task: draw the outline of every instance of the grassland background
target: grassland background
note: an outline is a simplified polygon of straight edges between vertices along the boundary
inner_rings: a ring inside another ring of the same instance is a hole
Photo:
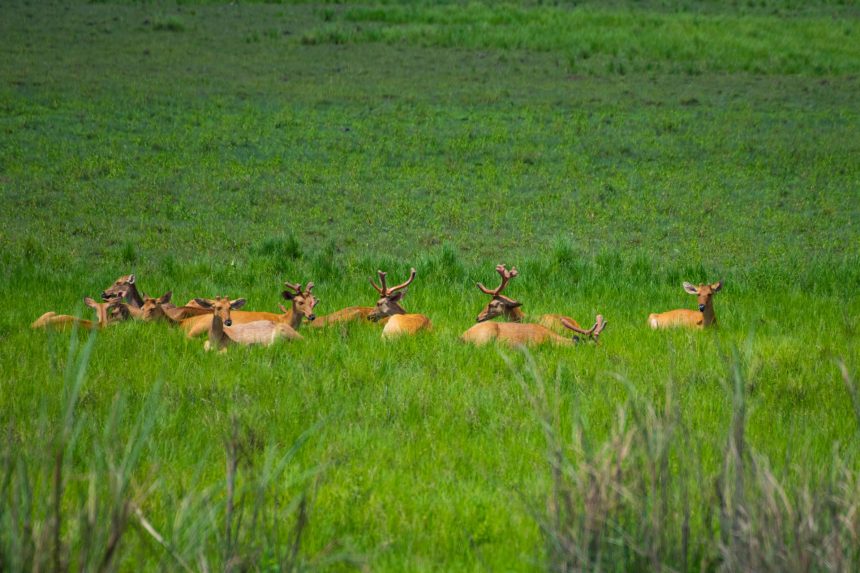
[[[288,447],[303,430],[323,422],[299,454],[295,470],[325,466],[313,506],[308,542],[312,551],[336,539],[377,570],[530,569],[540,565],[544,547],[524,496],[539,507],[548,481],[541,428],[510,371],[493,347],[474,349],[456,341],[486,301],[472,283],[493,281],[495,263],[517,264],[522,274],[509,289],[529,313],[565,312],[585,323],[601,311],[611,324],[600,347],[536,349],[538,367],[561,384],[566,405],[576,402],[599,437],[628,392],[616,375],[658,404],[670,376],[705,472],[716,471],[730,410],[725,353],[738,344],[751,385],[750,441],[787,481],[828,468],[835,453],[857,468],[857,425],[833,360],[841,356],[857,372],[860,269],[860,29],[856,5],[824,2],[693,3],[689,2],[589,3],[573,6],[402,3],[323,5],[14,2],[0,5],[0,191],[4,208],[0,256],[0,419],[14,442],[39,457],[39,417],[56,418],[69,337],[29,331],[28,324],[44,311],[79,312],[83,295],[95,295],[119,275],[134,271],[146,293],[172,290],[180,301],[199,295],[245,296],[253,309],[275,310],[281,281],[316,281],[320,313],[374,301],[366,277],[382,267],[398,278],[415,265],[420,273],[404,304],[433,318],[433,333],[385,344],[371,325],[307,332],[305,342],[212,356],[167,327],[127,323],[99,334],[81,401],[83,444],[100,433],[118,392],[138,408],[160,380],[162,405],[141,473],[158,482],[144,509],[159,529],[170,529],[170,501],[198,483],[223,479],[223,439],[235,414],[252,444]],[[679,283],[721,280],[727,284],[716,300],[719,333],[652,333],[644,325],[648,312],[694,305]],[[163,556],[134,537],[122,566]]]

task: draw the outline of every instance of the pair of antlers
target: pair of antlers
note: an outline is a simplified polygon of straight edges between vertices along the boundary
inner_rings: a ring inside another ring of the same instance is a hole
[[[491,296],[498,296],[507,285],[510,280],[519,274],[517,269],[513,267],[508,271],[503,263],[496,266],[496,270],[501,277],[501,283],[496,289],[492,290],[486,287],[478,281],[477,286],[482,292]]]
[[[408,279],[402,284],[389,288],[386,283],[386,279],[387,273],[380,270],[377,271],[381,287],[374,283],[373,279],[369,278],[370,283],[378,292],[383,297],[387,297],[399,290],[403,289],[410,285],[415,278],[417,272],[415,268],[411,268],[410,275]]]
[[[294,290],[295,294],[299,295],[303,294],[303,290],[301,284],[302,283],[293,284],[288,282],[284,282],[285,286],[289,289]],[[308,282],[306,288],[304,292],[309,294],[314,287],[314,282]]]
[[[578,327],[565,318],[561,318],[562,325],[571,330],[588,338],[591,338],[596,344],[602,331],[603,331],[607,324],[602,315],[598,314],[596,317],[596,322],[590,329],[585,330]],[[574,337],[574,341],[578,341],[578,337]]]

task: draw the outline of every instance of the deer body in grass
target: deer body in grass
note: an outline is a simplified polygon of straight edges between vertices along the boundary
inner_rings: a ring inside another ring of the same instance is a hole
[[[525,323],[526,316],[520,308],[523,303],[501,294],[511,279],[517,276],[518,272],[514,266],[509,272],[504,265],[500,264],[495,268],[501,277],[501,284],[492,291],[479,282],[476,287],[493,298],[477,317],[478,323],[465,332],[461,338],[465,341],[477,344],[484,344],[493,340],[497,340],[513,345],[550,343],[568,345],[579,341],[578,334],[597,341],[606,324],[602,316],[598,315],[594,326],[588,330],[582,329],[576,321],[566,316],[555,314],[548,314],[540,316],[537,323]],[[558,325],[575,333],[572,338],[565,338],[552,329]],[[506,322],[488,322],[499,316],[504,317]]]
[[[376,289],[380,296],[373,311],[368,314],[368,319],[375,322],[386,320],[382,335],[385,339],[405,334],[414,334],[422,330],[431,329],[431,322],[425,315],[406,312],[400,304],[407,291],[407,287],[415,280],[416,270],[412,268],[408,279],[403,283],[393,287],[388,287],[386,281],[387,273],[380,270],[378,274],[380,285],[375,284],[371,278],[370,284]]]
[[[85,304],[96,311],[96,321],[89,320],[69,315],[62,315],[52,311],[45,313],[30,325],[32,329],[42,328],[65,329],[75,326],[89,330],[105,327],[113,323],[128,319],[130,315],[127,307],[120,296],[115,296],[104,302],[97,302],[88,296],[83,299]]]
[[[713,296],[721,290],[723,282],[719,282],[711,284],[693,285],[687,281],[682,284],[684,289],[687,293],[698,296],[698,311],[686,309],[680,309],[659,313],[651,313],[648,318],[648,324],[654,329],[681,327],[701,329],[716,326],[716,319],[713,306]]]
[[[296,332],[295,338],[302,338],[297,332],[304,319],[312,323],[316,318],[314,309],[319,301],[312,292],[314,282],[309,282],[303,290],[301,283],[295,284],[285,282],[286,289],[281,293],[283,298],[291,303],[290,309],[279,304],[282,314],[268,312],[246,311],[236,311],[231,313],[232,324],[239,325],[259,321],[267,321],[288,326],[292,331]],[[212,320],[212,314],[207,314],[182,321],[182,327],[188,337],[192,338],[208,331]],[[195,300],[195,305],[199,307],[199,300]],[[208,313],[208,309],[203,310]]]
[[[260,320],[234,325],[231,315],[232,311],[245,305],[245,299],[231,300],[227,297],[219,297],[212,299],[194,299],[203,308],[212,311],[212,318],[209,323],[208,334],[209,338],[204,344],[204,350],[217,350],[223,352],[230,346],[235,344],[244,345],[261,344],[267,346],[280,339],[286,338],[290,339],[301,338],[291,327],[283,323],[278,323],[268,320]]]

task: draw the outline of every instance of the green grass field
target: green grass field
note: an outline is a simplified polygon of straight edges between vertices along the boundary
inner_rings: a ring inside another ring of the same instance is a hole
[[[389,2],[377,4],[64,3],[14,0],[0,5],[0,189],[5,219],[0,231],[0,424],[4,433],[0,479],[0,569],[32,569],[32,561],[92,570],[285,569],[277,553],[301,532],[295,567],[384,571],[533,570],[559,568],[544,518],[552,513],[552,492],[616,437],[617,412],[671,411],[679,423],[665,459],[632,437],[643,458],[664,460],[671,508],[650,530],[623,511],[603,527],[607,552],[591,554],[584,569],[654,570],[639,549],[656,529],[677,546],[686,506],[690,559],[669,551],[660,558],[672,570],[733,570],[716,492],[737,418],[735,383],[745,387],[747,459],[766,460],[799,516],[805,487],[847,488],[845,499],[858,501],[858,417],[837,360],[856,378],[860,360],[860,12],[851,2],[587,2],[572,6]],[[376,325],[301,330],[306,340],[215,355],[167,326],[130,321],[90,336],[32,331],[28,325],[45,311],[88,314],[81,301],[130,271],[149,295],[246,297],[249,309],[276,311],[283,282],[315,281],[319,314],[376,301],[367,278],[382,268],[396,281],[413,266],[419,270],[403,306],[431,317],[434,329],[413,338],[382,342]],[[508,291],[530,315],[560,311],[588,325],[599,311],[610,322],[599,346],[533,348],[529,355],[493,345],[476,349],[458,341],[488,299],[473,283],[496,284],[495,265],[501,261],[521,269]],[[649,312],[696,306],[680,282],[726,282],[715,302],[718,332],[652,332],[645,323]],[[573,461],[560,479],[554,471],[546,436],[556,437]],[[236,508],[231,519],[225,458],[238,460]],[[57,452],[63,452],[62,495],[55,500]],[[801,534],[789,527],[784,538],[801,548]],[[814,570],[841,570],[819,555]],[[235,536],[224,531],[229,519],[245,524]]]

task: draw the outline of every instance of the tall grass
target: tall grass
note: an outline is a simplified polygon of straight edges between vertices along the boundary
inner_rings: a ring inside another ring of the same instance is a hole
[[[157,564],[169,570],[202,571],[300,571],[328,563],[356,561],[334,541],[313,555],[304,550],[303,541],[311,517],[317,467],[307,471],[292,471],[296,453],[312,434],[314,429],[304,433],[285,451],[272,447],[259,454],[260,444],[252,446],[237,417],[232,418],[230,434],[224,437],[225,465],[224,479],[216,484],[199,481],[178,496],[174,487],[158,476],[158,461],[145,459],[163,408],[158,387],[151,391],[137,414],[130,413],[124,393],[117,394],[105,420],[91,420],[80,409],[87,369],[97,336],[93,333],[82,347],[75,331],[71,339],[60,410],[44,407],[34,442],[24,442],[25,428],[17,426],[14,417],[4,432],[0,481],[0,571],[111,571],[135,563]],[[159,524],[150,519],[148,504],[155,498],[169,506],[161,509]],[[86,426],[101,425],[101,432],[91,433]]]
[[[770,571],[774,572],[855,571],[860,563],[860,471],[834,449],[830,467],[816,469],[803,465],[792,468],[799,475],[789,484],[777,477],[768,459],[750,447],[746,433],[750,382],[738,352],[726,360],[725,389],[731,394],[732,410],[722,448],[722,460],[715,475],[704,468],[698,446],[687,439],[687,425],[675,400],[672,377],[668,378],[662,408],[640,398],[631,384],[629,398],[617,407],[608,438],[596,438],[575,405],[570,413],[561,411],[560,385],[549,386],[533,360],[520,369],[507,359],[543,429],[551,484],[544,508],[535,507],[533,514],[540,526],[546,545],[546,568],[551,571]],[[839,364],[848,393],[856,398],[856,388],[846,366]]]

